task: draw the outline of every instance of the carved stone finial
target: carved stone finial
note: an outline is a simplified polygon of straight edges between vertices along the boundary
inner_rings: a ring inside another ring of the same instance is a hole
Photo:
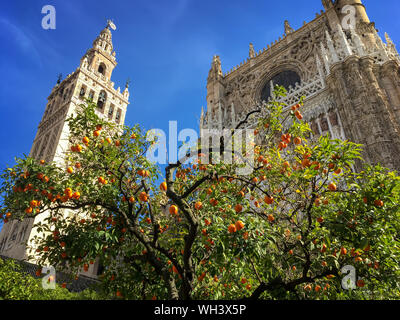
[[[209,77],[214,78],[214,79],[220,76],[222,76],[222,70],[220,58],[218,55],[214,55],[211,67],[209,74]]]
[[[332,0],[322,0],[322,3],[325,9],[326,10],[327,10],[333,6]]]
[[[289,35],[287,34],[294,32],[294,30],[290,25],[287,19],[286,21],[285,19],[284,24],[285,35]]]
[[[254,58],[255,56],[255,52],[254,47],[252,43],[250,43],[249,46],[249,56],[250,58]]]
[[[126,81],[125,88],[129,88],[129,86],[131,82],[130,78],[129,77]]]
[[[58,76],[57,80],[57,84],[60,84],[62,79],[62,75],[61,72]]]

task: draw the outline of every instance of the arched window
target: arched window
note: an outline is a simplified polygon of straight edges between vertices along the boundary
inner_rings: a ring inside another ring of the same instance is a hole
[[[288,70],[279,73],[274,76],[267,81],[264,86],[261,92],[261,98],[260,96],[261,101],[268,101],[268,100],[271,96],[271,80],[273,83],[274,87],[278,85],[279,86],[283,86],[287,91],[289,87],[290,86],[294,87],[296,84],[301,82],[300,76],[294,71]]]
[[[97,105],[99,109],[103,109],[104,105],[105,105],[107,96],[105,91],[103,90],[102,90],[99,95]]]
[[[106,65],[105,67],[104,63],[101,63],[99,66],[98,71],[100,74],[105,75]]]

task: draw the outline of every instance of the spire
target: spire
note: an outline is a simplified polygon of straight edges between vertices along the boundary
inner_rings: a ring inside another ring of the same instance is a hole
[[[337,27],[337,29],[339,37],[340,40],[343,48],[344,49],[345,57],[352,55],[352,51],[347,39],[346,35],[344,33],[340,24],[338,22]]]
[[[62,78],[62,74],[60,73],[57,78],[57,85],[61,83]]]
[[[112,34],[111,29],[116,31],[116,27],[112,20],[107,20],[107,24],[105,28],[104,28],[93,42],[92,49],[93,50],[97,50],[102,51],[102,52],[109,60],[114,61],[115,61],[115,51],[113,51]]]
[[[287,19],[286,21],[285,19],[284,24],[284,29],[285,35],[289,35],[287,34],[294,32],[294,30],[290,25]]]
[[[332,7],[333,7],[333,5],[332,0],[322,0],[322,4],[323,4],[325,10],[327,10]]]
[[[112,34],[110,29],[115,30],[116,28],[112,21],[108,20],[106,27],[103,29],[93,42],[92,48],[89,49],[82,58],[80,66],[82,69],[86,69],[92,72],[96,72],[100,73],[104,80],[110,80],[113,70],[117,64],[115,56],[115,52],[113,49]]]
[[[131,81],[129,77],[126,82],[124,91],[123,92],[124,98],[125,96],[128,100],[129,96],[129,86]]]
[[[250,43],[249,46],[249,56],[250,58],[254,58],[255,56],[255,52],[254,47],[252,43]]]
[[[326,33],[327,43],[328,47],[332,61],[332,63],[335,63],[339,61],[336,51],[334,46],[333,41],[328,31],[326,29]]]
[[[220,57],[217,55],[215,55],[212,62],[210,71],[209,72],[209,80],[212,79],[218,79],[218,78],[223,76],[222,71]]]
[[[351,35],[353,43],[356,49],[357,53],[360,57],[365,55],[365,50],[364,45],[361,40],[359,36],[355,30],[354,28],[350,28]]]
[[[204,124],[204,110],[203,105],[201,108],[201,112],[199,125],[200,131],[200,136],[202,136],[202,134],[201,134]]]
[[[382,56],[385,61],[386,61],[390,58],[389,57],[387,53],[386,49],[382,40],[376,30],[374,33],[375,39],[378,49]]]
[[[393,42],[387,32],[385,32],[385,37],[387,45],[388,44],[393,44]]]

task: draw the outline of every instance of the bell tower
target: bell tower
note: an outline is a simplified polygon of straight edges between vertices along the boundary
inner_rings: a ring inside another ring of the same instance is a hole
[[[65,120],[75,112],[77,106],[85,102],[86,98],[90,99],[97,104],[96,112],[100,117],[123,126],[129,100],[128,82],[122,92],[120,88],[115,89],[114,84],[111,80],[112,72],[117,65],[115,52],[113,46],[111,29],[116,30],[115,25],[109,20],[107,25],[94,41],[92,46],[81,59],[79,67],[63,80],[59,79],[49,95],[47,104],[36,134],[29,156],[38,160],[44,160],[48,162],[54,162],[60,166],[65,166],[65,154],[69,147],[69,128]],[[26,244],[35,246],[31,241],[37,233],[33,225],[46,219],[46,212],[35,219],[27,219],[21,222],[15,221],[9,222],[4,225],[0,234],[0,255],[22,260],[27,259],[29,250]],[[84,275],[96,275],[98,267],[95,263]]]

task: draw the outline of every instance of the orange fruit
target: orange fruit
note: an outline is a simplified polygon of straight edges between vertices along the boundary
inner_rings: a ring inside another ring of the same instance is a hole
[[[203,271],[202,274],[198,277],[198,281],[201,282],[204,278],[206,275],[205,271],[204,273]]]
[[[361,279],[357,281],[356,286],[361,288],[365,286],[365,284],[364,280]]]
[[[328,185],[328,189],[331,191],[336,191],[337,189],[337,187],[335,183],[331,183]]]
[[[148,197],[147,193],[143,191],[144,192],[141,192],[139,196],[139,200],[143,202],[147,202],[148,201]]]
[[[214,206],[217,206],[218,204],[218,200],[217,200],[213,198],[211,199],[210,200],[210,204]]]
[[[68,167],[67,170],[68,173],[71,174],[73,173],[73,168],[72,167]]]
[[[162,182],[160,185],[160,190],[165,192],[166,190],[167,192],[167,183],[166,182]]]
[[[336,174],[340,174],[342,171],[342,169],[340,168],[337,169],[333,172]]]
[[[248,281],[247,280],[246,278],[242,278],[241,281],[242,284],[244,284]]]
[[[235,226],[237,230],[238,231],[242,230],[244,228],[244,224],[243,222],[239,220],[239,222],[238,220],[235,224]]]
[[[230,233],[234,233],[238,230],[236,230],[236,226],[233,224],[232,224],[228,226],[228,232]]]
[[[171,205],[169,209],[169,213],[172,215],[174,215],[178,214],[178,207],[174,205]]]
[[[300,120],[304,119],[303,118],[302,114],[300,113],[301,112],[297,110],[295,113],[296,118]]]
[[[384,206],[384,202],[381,200],[375,200],[374,203],[375,206],[378,207],[383,207]]]
[[[302,143],[302,139],[300,137],[296,137],[294,140],[294,144],[299,145]]]
[[[75,168],[80,169],[81,167],[81,165],[78,161],[75,165]]]
[[[268,217],[268,221],[273,222],[275,219],[273,215],[271,214],[269,214]]]
[[[270,205],[271,204],[274,202],[274,198],[273,197],[265,196],[264,201],[265,203]]]
[[[32,200],[30,203],[30,205],[33,209],[34,208],[38,206],[38,202],[36,200]]]
[[[195,203],[195,209],[197,210],[201,210],[203,206],[202,202],[199,201]]]
[[[238,213],[242,212],[243,207],[241,206],[243,205],[238,204],[235,206],[235,210],[237,214]]]
[[[82,140],[82,141],[84,144],[88,144],[89,142],[89,138],[85,136]]]
[[[93,132],[93,134],[95,137],[99,137],[100,136],[100,132],[101,131],[97,130]]]
[[[343,247],[342,247],[340,252],[341,252],[342,255],[347,255],[347,249]]]

